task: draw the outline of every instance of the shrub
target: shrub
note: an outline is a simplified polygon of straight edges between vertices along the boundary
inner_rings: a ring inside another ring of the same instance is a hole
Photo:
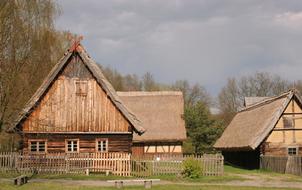
[[[184,177],[193,178],[191,179],[195,178],[199,178],[202,174],[202,169],[201,165],[198,160],[196,160],[193,158],[187,158],[183,163],[183,167],[182,174]]]

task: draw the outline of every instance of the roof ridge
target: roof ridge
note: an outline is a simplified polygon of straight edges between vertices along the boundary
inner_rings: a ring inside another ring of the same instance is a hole
[[[180,91],[117,91],[117,94],[120,96],[162,96],[166,95],[181,96],[184,94]]]
[[[296,92],[292,90],[292,89],[290,90],[282,93],[282,94],[275,96],[266,98],[260,101],[250,105],[244,108],[243,108],[237,112],[242,112],[250,110],[266,104],[276,100],[285,97],[283,96],[288,96]]]

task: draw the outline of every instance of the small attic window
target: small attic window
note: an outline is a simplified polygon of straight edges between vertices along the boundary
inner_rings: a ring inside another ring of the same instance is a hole
[[[283,122],[284,128],[293,128],[293,118],[289,117],[283,117]]]
[[[76,90],[76,95],[81,96],[87,96],[88,86],[87,81],[77,81],[75,82]]]

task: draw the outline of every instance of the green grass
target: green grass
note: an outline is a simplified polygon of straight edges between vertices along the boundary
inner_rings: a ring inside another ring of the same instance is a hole
[[[193,182],[200,183],[211,183],[224,182],[236,180],[244,180],[244,178],[239,176],[232,175],[227,173],[228,174],[226,174],[222,176],[202,176],[201,178],[195,179],[189,179],[181,177],[182,176],[169,175],[151,176],[145,178],[154,179],[159,179],[174,182],[186,182],[195,183]],[[76,180],[106,180],[125,179],[129,179],[138,178],[136,177],[124,177],[111,175],[107,176],[103,174],[96,174],[92,173],[88,176],[83,174],[43,174],[35,175],[34,174],[33,179],[55,179]],[[12,178],[17,176],[21,174],[12,174],[0,173],[0,178]]]
[[[224,182],[238,180],[244,180],[245,178],[238,176],[234,176],[226,174],[227,175],[219,176],[204,176],[200,178],[196,179],[190,179],[184,178],[180,176],[170,175],[150,176],[145,178],[152,179],[159,179],[167,181],[175,182],[179,182],[202,183],[211,183]],[[88,176],[84,175],[72,175],[68,174],[60,175],[45,175],[41,174],[43,175],[37,175],[32,178],[37,179],[55,179],[76,180],[98,180],[98,181],[102,180],[106,181],[106,180],[127,179],[133,179],[138,177],[124,177],[111,175],[107,176],[98,174],[92,174]]]
[[[276,179],[277,177],[280,181],[289,182],[302,182],[302,180],[301,176],[299,176],[288,174],[283,174],[274,172],[267,170],[262,170],[258,169],[254,170],[248,170],[230,166],[226,165],[224,168],[225,175],[237,175],[235,174],[244,175],[249,175],[260,176],[266,179],[267,180]]]
[[[255,176],[259,178],[264,179],[268,181],[271,180],[275,180],[287,182],[302,182],[301,176],[297,176],[284,174],[280,174],[268,171],[260,170],[247,170],[239,168],[229,166],[225,166],[225,172],[223,176],[203,176],[197,179],[189,179],[178,176],[173,175],[151,176],[146,178],[151,178],[160,179],[164,181],[168,181],[176,183],[186,184],[203,183],[221,184],[232,181],[238,181],[247,180],[251,176]],[[103,174],[96,174],[92,173],[91,175],[87,176],[83,174],[67,174],[55,175],[53,174],[49,175],[41,174],[33,176],[33,179],[55,179],[76,180],[96,180],[101,181],[121,179],[132,179],[137,177],[123,177],[110,175],[106,176]],[[12,178],[18,176],[18,174],[6,174],[0,173],[0,178]],[[49,184],[52,185],[54,184]],[[1,190],[1,185],[0,188]]]
[[[196,179],[184,178],[180,176],[167,175],[155,176],[148,177],[149,179],[153,178],[154,179],[159,179],[167,181],[175,182],[192,183],[221,183],[230,181],[241,180],[245,180],[245,178],[238,176],[229,175],[227,174],[228,175],[218,176],[203,176],[199,178]]]
[[[56,183],[29,183],[19,187],[6,183],[0,183],[0,190],[41,190],[39,189],[48,190],[63,190],[61,189],[68,190],[100,190],[98,189],[107,190],[113,190],[117,188],[112,187],[102,187],[86,186],[64,185]],[[293,190],[295,189],[285,188],[274,188],[252,187],[245,187],[223,186],[219,186],[215,185],[211,186],[207,185],[208,186],[188,185],[155,185],[151,188],[154,190],[168,190],[166,189],[173,190],[262,190],[260,189],[269,190]],[[144,189],[143,186],[125,186],[124,189],[127,190],[139,190]]]
[[[224,166],[224,171],[225,173],[240,174],[255,174],[264,173],[271,174],[269,173],[276,174],[274,173],[269,171],[257,169],[251,170],[244,169],[240,168],[227,165]]]

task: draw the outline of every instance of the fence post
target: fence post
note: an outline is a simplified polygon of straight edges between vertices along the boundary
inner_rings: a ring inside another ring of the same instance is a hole
[[[66,170],[65,168],[65,173],[69,173],[69,167],[70,169],[69,163],[70,165],[69,159],[69,155],[67,154],[65,154],[65,164]]]

